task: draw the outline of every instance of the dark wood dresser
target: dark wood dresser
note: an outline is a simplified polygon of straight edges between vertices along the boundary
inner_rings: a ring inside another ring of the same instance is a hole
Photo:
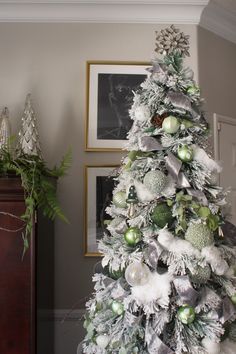
[[[0,178],[0,354],[36,354],[35,343],[36,331],[35,310],[36,306],[35,285],[36,281],[35,276],[35,267],[36,263],[35,250],[35,223],[30,242],[30,247],[22,259],[23,248],[22,231],[23,222],[18,218],[24,213],[25,208],[24,197],[24,192],[21,186],[21,182],[19,178]]]

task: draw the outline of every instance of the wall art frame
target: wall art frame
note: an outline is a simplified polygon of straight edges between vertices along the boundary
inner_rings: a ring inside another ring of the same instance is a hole
[[[150,67],[150,63],[146,62],[114,61],[87,61],[86,66],[87,71],[86,88],[86,126],[85,151],[122,151],[126,140],[126,136],[132,125],[132,121],[129,116],[129,110],[131,107],[133,99],[133,91],[137,89],[147,76],[148,74],[147,68]]]

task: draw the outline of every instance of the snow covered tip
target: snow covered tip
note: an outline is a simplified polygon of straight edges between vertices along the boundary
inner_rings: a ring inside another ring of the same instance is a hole
[[[155,50],[156,52],[164,55],[177,54],[183,57],[188,56],[190,56],[189,51],[189,35],[186,35],[173,25],[171,25],[171,26],[161,30],[160,32],[156,31],[156,48]]]

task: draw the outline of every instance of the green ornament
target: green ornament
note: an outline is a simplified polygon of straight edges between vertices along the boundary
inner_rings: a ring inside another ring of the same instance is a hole
[[[185,235],[185,239],[188,241],[195,247],[199,250],[201,250],[205,247],[212,245],[214,242],[214,238],[213,234],[206,225],[202,224],[193,224],[188,227],[188,228]]]
[[[199,284],[203,284],[207,283],[211,276],[211,270],[209,265],[202,267],[200,266],[195,269],[194,272],[191,273],[191,278],[192,282]]]
[[[120,269],[118,270],[109,270],[109,273],[110,277],[111,277],[116,280],[124,276],[124,270]]]
[[[140,230],[136,227],[131,227],[127,229],[124,235],[125,240],[128,245],[131,246],[135,246],[141,239],[142,234]]]
[[[121,208],[125,208],[127,207],[126,200],[126,192],[124,191],[120,191],[116,193],[113,196],[113,203],[116,207]]]
[[[152,170],[154,171],[149,171],[145,176],[143,182],[144,184],[147,188],[149,190],[153,193],[155,194],[159,194],[165,187],[167,183],[167,177],[164,173],[159,170]]]
[[[159,203],[154,209],[151,215],[151,218],[154,223],[161,228],[163,228],[167,223],[169,227],[173,220],[172,212],[171,208],[165,203]]]
[[[131,150],[128,154],[128,158],[132,161],[134,161],[135,160],[138,153],[138,151],[134,150],[132,152]]]
[[[117,301],[113,301],[111,307],[112,310],[114,314],[118,315],[119,316],[123,314],[124,312],[124,306],[121,302]]]
[[[178,148],[178,157],[179,157],[181,161],[185,162],[189,162],[192,161],[193,157],[193,149],[190,147],[186,145],[184,145]]]
[[[198,87],[194,85],[195,86],[191,86],[187,89],[187,93],[191,95],[198,94],[200,91],[199,87]]]
[[[235,295],[231,296],[231,300],[235,306],[236,304],[236,294],[233,294]]]
[[[181,124],[185,126],[184,127],[185,129],[193,127],[193,122],[186,119],[181,119]]]
[[[179,320],[184,324],[190,324],[194,322],[196,315],[194,308],[190,306],[186,305],[184,305],[178,309],[177,315]]]
[[[175,133],[179,130],[180,124],[178,120],[175,116],[171,116],[171,115],[164,119],[164,120],[162,124],[162,127],[165,132],[170,134],[174,134]]]

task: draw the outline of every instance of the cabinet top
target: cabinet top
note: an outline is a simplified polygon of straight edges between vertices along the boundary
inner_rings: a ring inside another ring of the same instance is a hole
[[[21,183],[21,178],[19,177],[14,177],[0,177],[0,199],[1,201],[6,200],[23,200],[24,198],[24,190]]]

